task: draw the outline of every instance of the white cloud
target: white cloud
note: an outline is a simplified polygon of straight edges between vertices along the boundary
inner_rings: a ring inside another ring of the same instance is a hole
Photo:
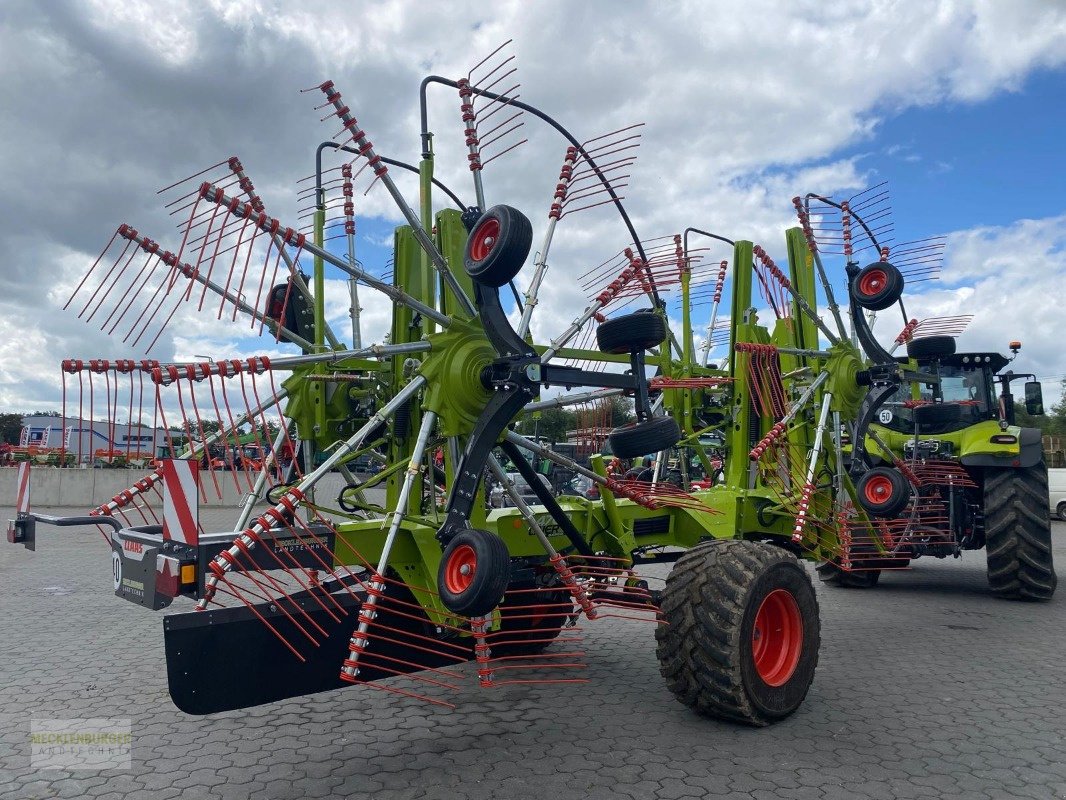
[[[1032,372],[1055,383],[1066,375],[1066,363],[1061,342],[1062,328],[1062,299],[1066,293],[1066,215],[1038,220],[1022,220],[1007,226],[975,228],[950,234],[941,283],[931,285],[928,291],[907,298],[908,313],[917,317],[974,314],[974,319],[958,341],[959,350],[989,350],[1006,353],[1009,340],[1023,340],[1023,350],[1012,368],[1020,372]],[[1048,396],[1057,393],[1057,385]]]
[[[890,2],[789,3],[771,0],[674,3],[668,15],[651,3],[464,2],[438,7],[388,0],[347,7],[315,0],[299,4],[275,2],[149,3],[96,0],[92,5],[9,3],[0,12],[0,169],[13,189],[3,199],[5,269],[0,284],[0,406],[14,410],[44,403],[58,391],[58,361],[68,356],[136,356],[58,308],[118,223],[126,220],[173,248],[172,222],[155,204],[154,189],[236,152],[272,213],[292,225],[296,215],[295,181],[311,172],[314,145],[337,132],[336,121],[318,124],[319,93],[295,93],[332,77],[381,153],[413,161],[419,157],[417,83],[430,72],[458,78],[478,57],[513,35],[523,98],[547,111],[584,138],[645,119],[643,147],[625,193],[627,207],[645,238],[675,232],[688,225],[763,242],[782,261],[782,229],[793,222],[788,198],[801,190],[849,191],[868,180],[854,159],[841,160],[839,149],[871,138],[880,120],[909,106],[976,101],[1016,88],[1035,69],[1060,66],[1066,59],[1066,10],[1044,2],[903,4]],[[989,307],[995,330],[977,319],[967,337],[987,329],[989,343],[1009,326],[989,267],[1011,257],[1006,236],[1033,244],[1062,227],[1061,219],[954,236],[945,285],[911,300],[915,308],[948,309]],[[625,231],[609,208],[562,220],[533,329],[540,341],[559,333],[584,306],[575,278],[627,244]],[[531,118],[523,129],[530,143],[485,170],[489,202],[506,202],[527,211],[539,242],[562,154],[562,140]],[[246,341],[247,330],[181,309],[153,355],[164,360],[193,353],[258,352],[274,344]],[[429,106],[438,177],[472,202],[455,90],[430,87]],[[1032,341],[1024,353],[1050,372],[1066,372],[1066,361],[1034,340],[1050,335],[1052,277],[1034,279],[1012,260],[1007,267],[1024,284],[1016,290],[1037,305],[1018,318],[1019,335]],[[364,341],[380,340],[388,328],[389,304],[371,290],[363,289]],[[356,189],[356,214],[401,218],[380,185],[364,197]],[[341,336],[349,328],[343,280],[328,289],[327,315]],[[417,180],[393,169],[410,205],[417,204]],[[1047,255],[1061,266],[1061,237]]]

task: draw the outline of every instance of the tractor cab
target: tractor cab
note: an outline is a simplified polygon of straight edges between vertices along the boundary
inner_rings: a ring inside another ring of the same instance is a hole
[[[1009,363],[1008,359],[997,353],[981,352],[917,358],[919,372],[938,376],[939,383],[915,384],[911,386],[902,386],[882,405],[877,421],[886,428],[902,433],[914,433],[918,413],[918,434],[934,434],[956,432],[982,421],[1000,419],[999,401],[995,385],[997,373]],[[931,404],[943,404],[940,413],[932,414],[916,410]]]

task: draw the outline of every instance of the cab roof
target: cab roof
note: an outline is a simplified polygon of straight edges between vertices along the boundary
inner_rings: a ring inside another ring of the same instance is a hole
[[[968,353],[958,353],[948,356],[944,356],[938,359],[942,365],[960,368],[989,367],[993,373],[997,373],[1010,363],[1010,360],[1001,354],[994,352],[972,352]],[[932,360],[923,358],[918,361],[927,363]]]

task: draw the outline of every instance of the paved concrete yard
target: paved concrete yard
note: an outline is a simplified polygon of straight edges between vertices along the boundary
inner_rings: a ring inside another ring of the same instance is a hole
[[[993,600],[986,589],[983,551],[956,561],[920,560],[910,572],[885,575],[876,591],[819,588],[823,642],[818,672],[805,704],[791,719],[768,729],[751,729],[699,719],[671,698],[658,675],[651,625],[611,622],[585,624],[591,683],[584,685],[509,687],[487,692],[470,685],[452,712],[363,687],[208,717],[188,717],[173,708],[166,691],[160,616],[112,596],[109,551],[97,533],[41,529],[36,554],[0,542],[0,798],[319,798],[614,798],[749,797],[767,800],[794,798],[1063,798],[1066,789],[1066,589],[1050,604],[1032,605]],[[133,770],[103,773],[35,771],[29,766],[29,721],[34,718],[116,717],[133,719]],[[1060,573],[1066,568],[1066,524],[1054,524]]]

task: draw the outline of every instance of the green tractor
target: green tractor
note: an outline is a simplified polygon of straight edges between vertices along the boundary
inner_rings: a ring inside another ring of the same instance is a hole
[[[906,364],[929,377],[929,383],[915,382],[886,394],[869,429],[864,449],[872,466],[858,481],[858,503],[890,534],[892,566],[901,566],[920,556],[959,557],[962,551],[986,549],[990,587],[997,596],[1029,600],[1049,600],[1056,587],[1048,512],[1048,482],[1039,429],[1017,426],[1011,383],[1024,379],[1025,411],[1030,415],[1044,414],[1041,387],[1033,376],[1004,370],[1013,359],[994,352],[957,353],[953,336],[935,335],[908,341]],[[828,582],[852,586],[871,586],[877,582],[882,553],[868,559],[872,568],[847,575],[827,566],[821,573]],[[865,558],[858,552],[851,561],[861,565]],[[1017,356],[1021,343],[1011,342],[1011,351]]]

